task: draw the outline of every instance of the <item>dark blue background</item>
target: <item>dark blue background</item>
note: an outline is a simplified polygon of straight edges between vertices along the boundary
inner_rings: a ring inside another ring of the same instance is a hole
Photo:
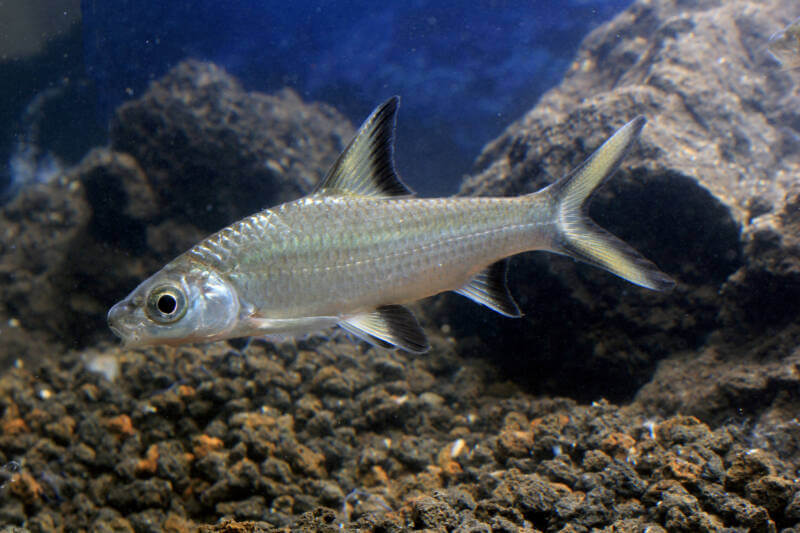
[[[543,92],[559,82],[584,34],[628,5],[631,0],[461,1],[420,0],[395,2],[317,0],[313,2],[292,2],[284,0],[170,0],[83,0],[82,8],[86,69],[98,87],[100,116],[105,117],[132,92],[134,97],[146,89],[147,83],[185,57],[211,60],[223,66],[249,89],[272,91],[288,85],[297,90],[304,99],[325,101],[341,109],[356,125],[380,102],[392,94],[402,95],[398,139],[398,168],[412,187],[427,194],[452,193],[482,146],[533,105]]]

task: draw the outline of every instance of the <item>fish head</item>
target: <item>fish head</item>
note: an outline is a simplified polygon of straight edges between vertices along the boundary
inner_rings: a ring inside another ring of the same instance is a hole
[[[167,266],[143,282],[125,298],[113,306],[108,313],[108,324],[112,331],[121,338],[126,348],[162,344],[175,345],[194,342],[206,342],[223,338],[235,325],[239,316],[240,302],[235,288],[219,274],[201,265],[181,262]]]

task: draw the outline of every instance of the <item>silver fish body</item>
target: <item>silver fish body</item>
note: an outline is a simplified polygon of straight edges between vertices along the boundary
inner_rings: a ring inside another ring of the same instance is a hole
[[[368,311],[391,303],[404,304],[447,290],[458,290],[486,266],[509,255],[547,245],[547,220],[526,220],[527,202],[515,198],[387,199],[376,198],[320,196],[302,199],[246,218],[194,247],[179,260],[202,263],[230,280],[240,294],[247,295],[247,300],[269,318],[291,318],[301,316],[336,316]]]
[[[392,140],[397,99],[393,97],[370,116],[314,194],[247,217],[206,238],[149,278],[109,312],[110,327],[129,345],[198,342],[257,335],[299,334],[337,325],[373,343],[425,352],[428,341],[413,316],[403,305],[444,291],[455,291],[510,317],[521,314],[505,287],[506,258],[519,252],[543,249],[565,254],[599,265],[635,283],[654,289],[668,289],[672,280],[622,242],[593,224],[584,213],[584,203],[596,186],[613,172],[645,122],[640,117],[624,127],[586,162],[567,177],[536,193],[514,198],[457,198],[421,199],[412,196],[393,171]]]

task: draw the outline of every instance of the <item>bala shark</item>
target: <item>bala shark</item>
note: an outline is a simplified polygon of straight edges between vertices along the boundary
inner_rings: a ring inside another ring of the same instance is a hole
[[[298,335],[337,325],[370,343],[424,353],[430,344],[414,316],[403,304],[451,290],[509,317],[522,316],[506,286],[507,258],[523,251],[544,250],[562,254],[599,266],[635,284],[658,291],[672,287],[673,281],[628,245],[590,221],[584,207],[593,190],[615,171],[646,121],[640,116],[621,128],[586,161],[561,180],[537,192],[513,198],[465,197],[424,199],[415,197],[396,174],[393,161],[393,135],[399,98],[393,97],[373,111],[313,194],[246,217],[203,240],[143,282],[129,295],[111,308],[108,317],[110,328],[129,346],[205,342],[247,336]]]

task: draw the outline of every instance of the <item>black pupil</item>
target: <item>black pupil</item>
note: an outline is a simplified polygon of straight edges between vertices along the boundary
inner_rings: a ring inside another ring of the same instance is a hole
[[[157,307],[160,312],[166,315],[172,314],[176,310],[177,302],[174,296],[166,294],[159,297],[157,301]]]

